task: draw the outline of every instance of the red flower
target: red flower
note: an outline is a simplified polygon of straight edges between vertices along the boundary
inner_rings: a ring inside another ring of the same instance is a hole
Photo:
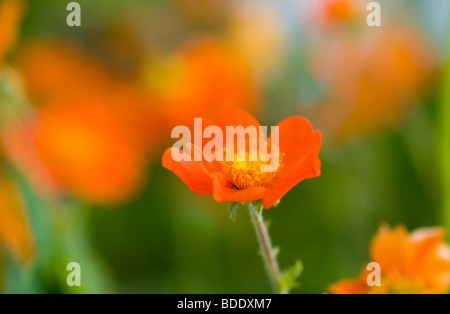
[[[279,130],[279,148],[276,152],[279,158],[278,168],[272,172],[261,172],[261,165],[270,163],[262,161],[258,156],[257,161],[240,160],[228,161],[206,161],[204,157],[201,161],[195,161],[192,157],[189,162],[184,160],[178,161],[173,160],[173,153],[179,153],[178,148],[168,148],[162,157],[162,165],[173,172],[182,179],[185,184],[193,191],[200,194],[212,194],[215,200],[219,202],[225,201],[246,202],[262,199],[264,208],[269,208],[294,186],[302,180],[320,175],[320,162],[318,155],[321,144],[321,135],[320,131],[314,131],[309,121],[299,116],[294,116],[283,120],[278,124]],[[250,115],[242,111],[234,109],[229,109],[221,114],[219,118],[213,124],[218,126],[225,135],[227,126],[241,126],[245,128],[249,126],[260,127],[259,123]],[[244,152],[237,152],[234,156],[242,154],[248,158],[248,142]],[[182,151],[188,158],[194,156],[193,152]],[[257,141],[259,145],[267,139],[259,137]],[[223,145],[224,152],[231,147]],[[272,134],[267,140],[269,147]]]

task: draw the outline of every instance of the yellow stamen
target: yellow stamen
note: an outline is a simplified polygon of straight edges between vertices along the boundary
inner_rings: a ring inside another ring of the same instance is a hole
[[[276,175],[278,170],[282,167],[282,160],[285,154],[277,152],[279,160],[279,164],[274,167],[274,171],[266,172],[261,172],[261,165],[270,165],[270,161],[265,162],[258,159],[257,161],[250,161],[249,154],[240,152],[242,154],[235,154],[234,161],[227,161],[223,163],[222,168],[229,181],[238,189],[244,189],[255,186],[263,186],[273,180]],[[242,158],[244,154],[246,158]]]

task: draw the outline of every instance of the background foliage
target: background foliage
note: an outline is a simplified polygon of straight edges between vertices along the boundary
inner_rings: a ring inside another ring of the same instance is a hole
[[[224,40],[242,54],[251,68],[258,90],[255,104],[251,106],[235,104],[252,112],[265,125],[272,125],[286,116],[300,114],[308,118],[325,135],[321,152],[322,174],[319,178],[302,182],[285,196],[278,207],[265,211],[265,217],[271,221],[270,230],[274,244],[283,247],[278,257],[282,268],[300,258],[305,268],[300,278],[301,285],[293,293],[323,293],[328,285],[344,277],[355,277],[367,259],[370,239],[381,223],[404,224],[410,230],[421,227],[443,225],[450,228],[450,134],[448,48],[449,3],[445,1],[380,1],[382,8],[383,31],[371,29],[365,23],[366,12],[347,15],[331,11],[320,18],[312,18],[327,1],[298,0],[266,1],[158,1],[79,0],[82,10],[82,28],[66,27],[66,0],[30,1],[16,48],[8,55],[7,64],[15,71],[22,72],[17,58],[33,40],[73,41],[102,65],[134,86],[138,72],[147,67],[153,77],[162,82],[166,77],[155,69],[187,42],[206,36]],[[226,204],[218,204],[209,196],[195,195],[179,179],[161,166],[160,159],[164,148],[172,144],[167,129],[145,156],[146,166],[139,169],[144,178],[140,187],[124,201],[98,204],[71,192],[57,195],[40,190],[29,176],[29,170],[6,154],[0,156],[2,171],[14,185],[34,243],[33,257],[25,263],[19,262],[5,245],[0,260],[0,292],[58,292],[229,293],[269,293],[270,289],[247,212],[240,207],[235,223],[230,219]],[[82,287],[68,287],[66,264],[78,261],[82,268]],[[360,62],[339,57],[341,48],[332,45],[336,37],[340,43],[350,41],[343,54],[371,55]],[[404,60],[412,57],[412,63],[403,64],[395,58],[389,59],[389,46],[398,44]],[[366,64],[378,65],[376,76],[365,96],[358,92],[374,70]],[[406,29],[420,44],[389,35],[400,27]],[[340,115],[348,109],[345,104],[363,107],[347,120]],[[32,97],[13,90],[15,98],[27,97],[30,107],[41,109]],[[365,47],[354,43],[370,41],[376,36],[387,39]],[[160,110],[164,105],[151,100],[149,105]],[[217,99],[230,91],[218,88]],[[319,66],[329,65],[323,76]],[[391,108],[403,108],[391,116]],[[12,121],[0,110],[5,121]],[[19,114],[19,119],[26,120],[26,115]],[[431,52],[416,51],[425,47]],[[0,106],[7,106],[4,97]],[[76,75],[67,70],[68,77]],[[173,127],[168,123],[161,129]]]

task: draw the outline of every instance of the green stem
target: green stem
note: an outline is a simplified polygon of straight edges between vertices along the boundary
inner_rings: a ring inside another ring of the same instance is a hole
[[[442,111],[441,132],[442,165],[443,175],[443,212],[444,224],[447,229],[449,239],[450,237],[450,64],[447,64],[444,80],[443,87]],[[450,62],[448,59],[447,62]]]
[[[251,202],[248,202],[248,207],[250,215],[257,237],[261,250],[261,254],[263,258],[268,276],[272,286],[273,292],[278,294],[288,292],[280,289],[281,285],[280,284],[282,276],[280,270],[278,263],[276,259],[276,254],[271,242],[266,226],[263,220],[262,215],[257,212],[259,212],[254,206]]]

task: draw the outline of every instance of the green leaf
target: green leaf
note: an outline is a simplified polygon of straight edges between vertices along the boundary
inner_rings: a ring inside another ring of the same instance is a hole
[[[234,222],[236,219],[237,208],[239,207],[239,202],[229,202],[229,208],[228,206],[230,217]]]
[[[279,289],[280,293],[288,293],[291,288],[298,287],[299,284],[296,280],[300,275],[303,269],[303,265],[301,261],[297,260],[295,264],[293,266],[282,272],[282,276],[278,284],[279,284]]]
[[[274,203],[272,207],[275,208],[280,204],[281,200],[281,198],[279,199]]]
[[[262,213],[263,208],[261,200],[257,200],[255,201],[251,201],[250,203],[254,211],[258,217],[260,217]]]
[[[272,249],[272,253],[275,258],[277,258],[278,255],[280,251],[280,248],[279,247],[275,247]]]

